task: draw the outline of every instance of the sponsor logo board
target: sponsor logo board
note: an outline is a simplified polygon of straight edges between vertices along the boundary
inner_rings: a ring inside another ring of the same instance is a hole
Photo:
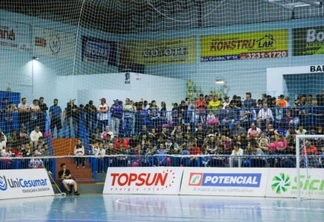
[[[23,170],[0,170],[0,199],[18,198],[25,197],[48,196],[54,195],[53,189],[49,178],[46,170],[42,169],[27,169]]]
[[[296,169],[270,169],[268,175],[268,179],[266,193],[266,197],[297,197],[298,192],[297,183],[297,173]],[[308,198],[306,197],[320,199],[324,199],[324,169],[300,169],[300,191],[301,197]]]
[[[268,31],[256,32],[240,33],[228,34],[205,36],[201,36],[201,62],[221,61],[230,60],[245,60],[254,59],[277,58],[281,58],[288,57],[288,30],[270,30]]]
[[[203,168],[195,170],[189,169],[185,169],[182,181],[181,189],[180,193],[183,194],[215,195],[238,196],[264,196],[266,181],[266,175],[267,171],[263,169],[250,169],[248,173],[244,169],[238,168],[211,168],[207,169]]]
[[[178,194],[179,192],[182,173],[183,169],[174,167],[163,167],[145,168],[140,167],[136,168],[109,168],[108,171],[104,188],[104,194],[119,193],[142,194]]]

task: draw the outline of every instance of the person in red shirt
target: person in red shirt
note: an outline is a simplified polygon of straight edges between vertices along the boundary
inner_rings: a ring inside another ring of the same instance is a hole
[[[315,146],[311,144],[311,142],[307,140],[305,143],[305,147],[302,150],[302,155],[318,155],[318,151],[316,147]]]
[[[306,167],[306,165],[306,163],[308,168],[317,168],[321,165],[320,164],[317,154],[318,156],[318,149],[313,145],[312,145],[310,141],[306,140],[305,142],[305,146],[302,150],[302,155],[305,155],[303,159],[304,160],[308,159],[306,160],[308,161],[302,161],[301,163],[302,167]],[[304,163],[305,165],[303,165]]]
[[[197,120],[201,123],[204,123],[205,122],[206,114],[207,103],[205,99],[203,94],[200,94],[200,98],[195,101],[195,107],[198,111],[197,114],[199,115],[199,119]]]
[[[128,141],[121,136],[117,136],[119,137],[114,141],[114,146],[115,150],[119,150],[120,146],[122,145],[125,150],[127,150],[128,146]]]

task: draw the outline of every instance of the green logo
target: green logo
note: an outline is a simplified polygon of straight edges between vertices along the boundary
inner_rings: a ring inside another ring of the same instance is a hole
[[[274,176],[272,180],[273,182],[273,184],[271,186],[272,190],[274,190],[277,194],[281,194],[287,191],[291,184],[289,176],[283,173],[281,173],[277,176]]]

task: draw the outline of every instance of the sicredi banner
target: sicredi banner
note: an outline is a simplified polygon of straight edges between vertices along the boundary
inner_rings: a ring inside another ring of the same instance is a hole
[[[183,168],[177,167],[156,167],[152,168],[146,167],[136,167],[124,168],[112,167],[108,168],[108,172],[106,176],[106,179],[103,193],[106,194],[168,194],[179,194],[181,179]]]
[[[23,169],[21,170],[0,170],[0,199],[20,198],[42,196],[49,196],[54,195],[53,189],[51,183],[51,182],[45,169]]]
[[[286,169],[270,169],[268,172],[268,179],[266,193],[266,197],[287,197],[292,198],[297,197],[298,190],[297,187],[297,173],[296,169],[290,169],[284,168]],[[324,169],[300,169],[300,194],[302,198],[324,199]]]
[[[264,196],[267,179],[267,170],[260,168],[251,168],[247,171],[246,169],[238,168],[185,168],[184,171],[181,187],[180,194],[205,195],[235,196]]]

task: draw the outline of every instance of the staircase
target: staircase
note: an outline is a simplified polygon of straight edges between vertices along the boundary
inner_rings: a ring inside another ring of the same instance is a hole
[[[56,159],[56,178],[59,179],[58,177],[58,173],[61,169],[60,164],[65,163],[67,168],[71,171],[72,176],[75,178],[78,183],[93,183],[94,181],[92,173],[88,159],[86,157],[86,164],[84,169],[81,164],[77,169],[74,157],[74,148],[78,142],[78,139],[70,138],[64,139],[66,138],[59,139],[53,138],[51,142],[53,149],[54,156],[65,156],[69,155],[71,157],[57,158]]]
[[[67,157],[65,158],[57,158],[56,161],[56,171],[58,175],[58,173],[61,169],[60,165],[63,163],[67,164],[66,165],[66,168],[70,170],[72,175],[78,183],[93,183],[94,181],[92,173],[91,168],[89,168],[89,163],[87,159],[86,162],[85,168],[82,168],[82,165],[79,165],[79,168],[76,167],[76,164],[73,157]],[[57,178],[59,179],[58,176],[57,174]]]

